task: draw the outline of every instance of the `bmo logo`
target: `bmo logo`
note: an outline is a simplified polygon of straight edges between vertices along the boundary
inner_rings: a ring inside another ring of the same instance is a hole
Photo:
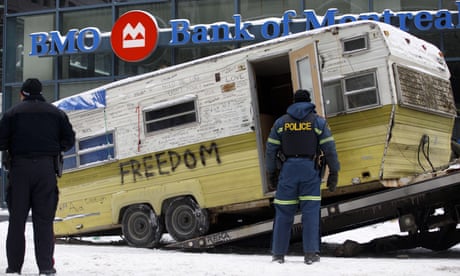
[[[138,10],[133,10],[122,15],[115,23],[113,27],[110,39],[113,51],[122,60],[129,62],[137,62],[146,59],[155,49],[158,43],[159,33],[159,29],[156,21],[153,16],[146,12]]]
[[[115,23],[110,33],[101,34],[98,28],[92,27],[85,28],[80,30],[74,29],[69,30],[66,35],[62,35],[59,31],[43,32],[39,32],[28,34],[31,38],[31,47],[30,56],[49,56],[70,54],[89,53],[97,51],[102,42],[102,38],[110,35],[110,41],[112,49],[117,56],[121,59],[128,62],[136,62],[141,61],[149,57],[156,48],[159,40],[159,29],[155,18],[150,14],[146,12],[138,10],[132,10],[122,15]]]

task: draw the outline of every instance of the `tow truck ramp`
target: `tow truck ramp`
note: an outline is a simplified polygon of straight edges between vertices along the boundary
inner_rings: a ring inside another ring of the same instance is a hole
[[[417,183],[397,188],[391,188],[353,199],[322,206],[321,211],[321,232],[323,236],[358,228],[392,219],[399,218],[401,231],[413,234],[424,232],[437,228],[451,228],[455,231],[456,226],[459,222],[460,212],[460,170],[441,175]],[[273,219],[264,221],[187,240],[166,245],[167,248],[184,249],[205,249],[273,231]],[[295,217],[293,227],[301,227],[301,215],[299,212]],[[440,208],[444,209],[442,214],[436,214],[435,210]]]

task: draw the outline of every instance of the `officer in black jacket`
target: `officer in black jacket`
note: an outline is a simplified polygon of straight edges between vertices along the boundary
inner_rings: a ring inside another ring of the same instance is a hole
[[[5,112],[0,122],[0,150],[9,152],[8,185],[6,200],[9,212],[9,225],[6,246],[8,265],[6,273],[20,273],[23,265],[25,252],[25,226],[29,211],[32,210],[32,217],[34,236],[35,255],[40,274],[53,275],[57,272],[54,267],[54,238],[53,223],[58,201],[58,192],[56,172],[57,160],[60,153],[68,150],[74,146],[75,140],[75,133],[66,114],[51,104],[47,103],[41,93],[43,84],[37,79],[32,78],[25,81],[20,92],[22,102]]]

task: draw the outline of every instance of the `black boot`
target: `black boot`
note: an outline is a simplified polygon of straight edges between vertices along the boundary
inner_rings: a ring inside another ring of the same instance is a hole
[[[320,260],[320,256],[318,254],[314,253],[306,253],[304,258],[304,262],[308,265],[310,265],[314,262],[319,262]]]
[[[276,262],[281,264],[284,263],[284,255],[273,255],[272,260],[272,262]]]

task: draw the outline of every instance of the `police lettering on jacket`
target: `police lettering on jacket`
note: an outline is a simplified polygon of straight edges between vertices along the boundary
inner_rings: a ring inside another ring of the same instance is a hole
[[[312,129],[312,123],[310,122],[285,122],[284,125],[284,131],[311,131]]]
[[[281,143],[282,150],[285,156],[290,157],[290,156],[307,157],[313,157],[316,153],[318,142],[317,136],[314,130],[313,125],[315,118],[314,114],[310,114],[306,119],[302,120],[297,120],[288,115],[285,116],[283,127]]]

